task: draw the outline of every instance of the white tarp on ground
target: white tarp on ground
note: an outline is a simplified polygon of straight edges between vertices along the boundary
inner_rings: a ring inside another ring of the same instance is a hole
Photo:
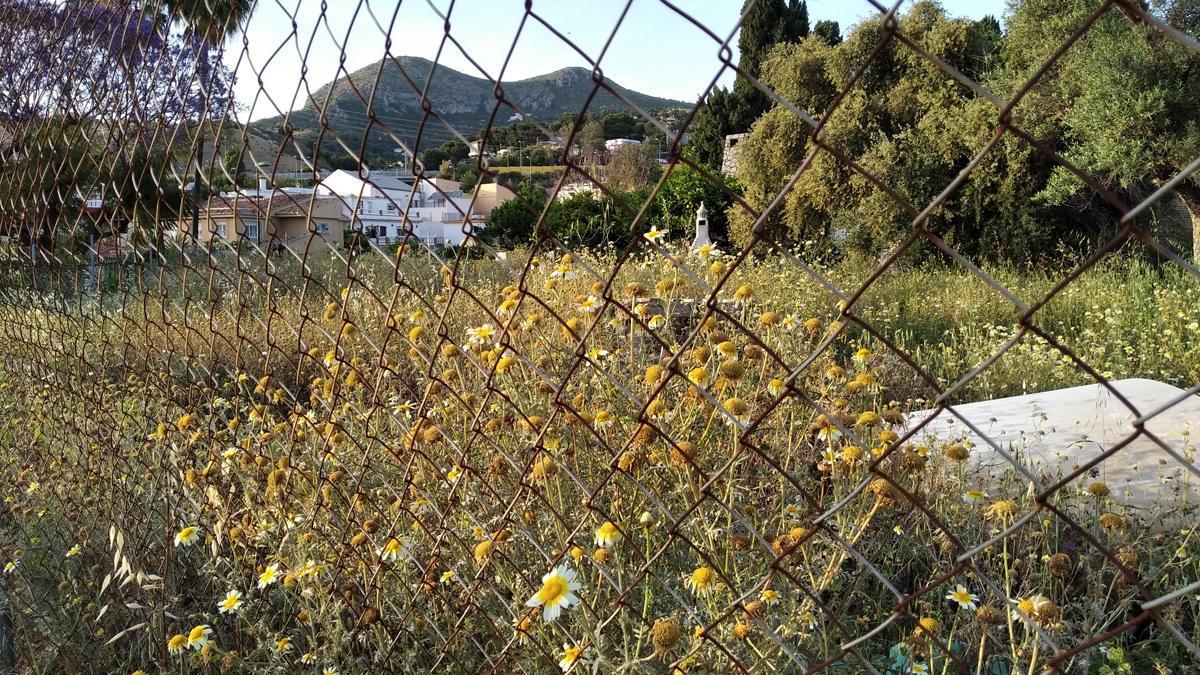
[[[1018,457],[1031,473],[1048,485],[1134,434],[1136,415],[1106,388],[1097,384],[953,406],[956,411],[1000,447]],[[1063,489],[1078,491],[1099,480],[1110,486],[1112,499],[1130,505],[1200,503],[1200,478],[1143,433],[1095,467],[1092,477],[1085,473]],[[1151,414],[1175,401],[1179,401],[1146,421],[1145,428],[1186,460],[1194,462],[1200,439],[1200,397],[1187,395],[1174,386],[1148,379],[1130,379],[1111,382],[1112,386],[1134,405],[1142,416]],[[964,439],[973,444],[970,462],[982,483],[1004,471],[1015,471],[1010,463],[951,413],[943,411],[913,438],[942,442]],[[928,417],[930,410],[909,415],[910,426]]]

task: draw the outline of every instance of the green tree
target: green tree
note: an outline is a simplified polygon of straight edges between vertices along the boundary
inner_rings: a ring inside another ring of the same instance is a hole
[[[442,163],[448,161],[454,166],[469,156],[469,147],[459,139],[455,138],[445,142],[436,147],[428,149],[421,153],[420,157],[422,165],[426,168],[440,167]]]
[[[1153,27],[1114,11],[1105,13],[1041,79],[1014,113],[1017,122],[1054,147],[1070,162],[1098,180],[1103,187],[1135,203],[1151,193],[1200,154],[1200,110],[1196,105],[1196,92],[1200,91],[1200,54],[1165,37]],[[1083,0],[1026,0],[1013,9],[1003,50],[1005,67],[994,83],[998,90],[1009,95],[1022,85],[1051,53],[1053,47],[1070,37],[1070,21],[1082,21],[1094,8]],[[1054,166],[1046,180],[1034,183],[1037,201],[1069,210],[1090,212],[1093,222],[1102,222],[1105,215],[1093,191],[1066,169]],[[1200,3],[1192,1],[1159,3],[1155,13],[1181,30],[1198,35]],[[1191,216],[1193,255],[1200,259],[1200,181],[1195,174],[1176,188]]]
[[[619,222],[612,213],[611,204],[607,199],[595,199],[590,192],[581,192],[561,201],[555,201],[547,213],[546,226],[550,234],[570,247],[594,247],[603,244],[617,230]]]
[[[611,189],[622,192],[627,192],[647,187],[658,180],[662,170],[651,148],[643,144],[622,146],[612,152],[603,170],[604,183]]]
[[[501,248],[512,248],[527,245],[531,242],[537,220],[545,206],[547,197],[545,191],[533,185],[523,185],[517,191],[517,197],[500,204],[489,214],[485,228],[481,235],[485,242]]]
[[[989,127],[976,118],[982,111],[970,105],[975,95],[911,49],[891,41],[852,85],[850,76],[886,36],[880,18],[871,18],[855,26],[844,42],[834,45],[815,35],[799,43],[778,45],[762,65],[762,79],[778,93],[809,113],[823,115],[839,91],[849,90],[824,129],[828,141],[914,205],[923,206],[951,181],[982,143],[979,132]],[[858,245],[873,251],[887,247],[909,224],[910,216],[889,195],[827,152],[819,152],[763,226],[768,237],[801,240],[822,239],[832,234],[852,236]],[[763,210],[787,183],[807,155],[809,127],[789,110],[778,105],[756,121],[750,136],[741,143],[740,178],[748,204]],[[973,52],[984,43],[972,39],[972,20],[948,18],[935,2],[918,2],[900,17],[900,30],[939,58],[963,71],[969,64],[988,63],[987,55]],[[736,206],[729,213],[733,238],[743,245],[752,241],[753,215]]]
[[[528,120],[522,120],[517,122],[480,131],[476,138],[482,138],[486,130],[487,134],[487,147],[492,151],[503,148],[532,145],[547,136],[535,122]]]
[[[743,8],[742,23],[738,41],[739,57],[738,68],[753,77],[759,77],[762,64],[774,46],[782,42],[796,42],[808,35],[809,29],[806,3],[801,0],[746,0]],[[762,95],[749,81],[739,77],[734,86],[734,93],[747,98],[752,90]],[[759,101],[750,97],[752,112],[763,113],[768,106],[767,100]]]
[[[659,228],[668,230],[672,239],[689,239],[694,233],[695,213],[700,204],[704,204],[709,214],[710,236],[715,242],[728,242],[728,226],[726,211],[732,202],[729,192],[737,193],[737,185],[731,177],[718,174],[717,178],[722,181],[727,192],[705,175],[688,165],[682,163],[675,166],[661,188],[656,198],[658,217],[652,222]]]
[[[575,142],[577,143],[585,158],[593,157],[598,153],[604,151],[604,140],[603,125],[597,120],[593,119],[589,119],[581,128],[575,138]]]
[[[627,138],[635,140],[643,140],[646,136],[646,127],[649,123],[638,115],[625,111],[602,111],[594,117],[602,126],[602,134],[606,140],[617,138]]]
[[[716,86],[692,122],[688,134],[688,149],[695,153],[696,159],[715,171],[721,171],[721,157],[725,152],[725,136],[737,129],[735,120],[750,119],[749,109],[744,99],[734,95],[732,91]]]
[[[1200,153],[1200,115],[1192,99],[1200,87],[1200,60],[1195,53],[1118,11],[1107,12],[1029,87],[1030,80],[1095,8],[1088,0],[1025,0],[1012,3],[1004,33],[992,16],[977,21],[949,18],[935,2],[919,1],[899,18],[901,32],[944,62],[1005,98],[1024,93],[1012,119],[1022,128],[1129,203],[1139,202]],[[854,25],[844,41],[833,46],[822,36],[776,47],[761,66],[763,81],[807,112],[824,117],[836,93],[846,90],[837,110],[828,116],[824,140],[919,210],[949,185],[991,138],[1000,123],[995,106],[910,49],[889,42],[854,83],[848,80],[886,35],[878,17]],[[924,224],[970,257],[1002,257],[1031,264],[1049,257],[1061,246],[1087,247],[1113,233],[1119,215],[1080,180],[1011,132],[1003,137]],[[817,153],[764,226],[768,236],[801,240],[848,236],[850,244],[876,254],[889,248],[911,228],[911,215],[874,182],[824,151]],[[810,128],[779,105],[762,116],[741,146],[741,176],[747,202],[760,211],[772,201],[806,158]],[[1186,31],[1193,1],[1156,4],[1156,15]],[[729,210],[733,238],[744,244],[752,241],[752,215],[735,206]],[[1176,190],[1191,210],[1193,229],[1200,228],[1200,187],[1193,176]]]
[[[813,28],[813,34],[830,46],[835,46],[841,43],[843,38],[840,31],[840,27],[838,21],[828,20],[823,20],[817,22]]]
[[[610,196],[606,195],[597,199],[589,192],[580,193],[562,201],[553,203],[548,210],[545,223],[549,233],[569,247],[576,248],[595,248],[610,246],[620,249],[628,244],[632,237],[631,228],[632,220],[649,196],[643,189]],[[648,218],[653,219],[656,214],[650,213]]]

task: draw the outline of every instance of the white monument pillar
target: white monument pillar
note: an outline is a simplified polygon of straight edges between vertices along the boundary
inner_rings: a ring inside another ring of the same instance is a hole
[[[696,219],[695,223],[696,229],[696,234],[691,246],[691,251],[698,251],[701,247],[712,244],[709,235],[708,213],[702,201],[696,213]]]

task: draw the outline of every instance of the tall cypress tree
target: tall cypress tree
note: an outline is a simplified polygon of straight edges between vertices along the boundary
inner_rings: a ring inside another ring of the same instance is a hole
[[[807,6],[805,0],[745,0],[742,11],[743,18],[738,42],[739,54],[738,67],[740,71],[757,79],[763,62],[773,47],[780,42],[798,42],[808,35],[809,29]],[[693,133],[690,143],[695,149],[698,157],[714,170],[720,167],[725,135],[749,130],[754,121],[771,107],[771,99],[740,75],[736,80],[732,92],[714,91],[692,125]]]
[[[744,73],[758,79],[762,63],[775,45],[782,42],[798,42],[809,34],[807,6],[804,0],[747,0],[743,8],[743,21],[739,39],[739,69]],[[770,107],[770,100],[747,79],[740,77],[735,81],[734,92],[746,102],[745,110],[751,117],[747,120],[733,120],[746,128]]]

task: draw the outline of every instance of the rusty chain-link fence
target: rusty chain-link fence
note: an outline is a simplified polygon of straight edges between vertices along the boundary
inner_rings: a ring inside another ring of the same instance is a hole
[[[808,146],[784,193],[823,156],[875,188],[911,221],[908,234],[861,276],[836,278],[766,226],[783,193],[758,210],[717,174],[680,149],[696,110],[672,124],[640,107],[604,76],[604,53],[588,53],[526,2],[521,31],[487,48],[520,44],[522,30],[549,30],[592,71],[581,113],[606,96],[665,135],[668,163],[641,203],[618,202],[636,235],[616,249],[580,249],[544,225],[551,208],[516,190],[531,229],[529,243],[506,251],[483,233],[485,193],[448,182],[412,158],[448,139],[475,140],[435,103],[437,78],[405,62],[391,3],[358,2],[354,23],[396,38],[380,56],[422,111],[403,121],[376,111],[372,82],[353,81],[339,92],[363,106],[355,124],[334,129],[331,91],[296,82],[297,106],[308,103],[314,136],[304,141],[286,114],[272,143],[240,123],[224,63],[261,74],[249,55],[253,32],[227,41],[221,2],[191,3],[174,22],[129,4],[8,0],[1,5],[0,222],[5,242],[0,263],[3,611],[1,659],[23,672],[146,670],[398,672],[975,672],[1192,672],[1200,658],[1200,567],[1196,562],[1192,445],[1155,430],[1154,421],[1192,403],[1200,385],[1148,406],[1134,402],[1043,320],[1047,308],[1122,246],[1139,241],[1189,285],[1198,277],[1194,262],[1150,235],[1144,218],[1200,167],[1200,155],[1133,205],[1017,124],[1010,113],[1073,44],[1115,14],[1191,51],[1200,45],[1137,2],[1103,1],[1013,95],[1003,98],[940,59],[896,20],[903,8],[879,5],[879,40],[826,110],[807,110],[740,72],[802,123]],[[1014,291],[945,241],[931,220],[1005,138],[1077,176],[1119,221],[1119,231],[1033,297]],[[913,203],[822,131],[875,61],[900,51],[994,106],[994,134],[930,203]],[[1033,342],[1080,374],[1131,421],[1090,454],[1048,468],[994,433],[996,419],[960,413],[965,390]],[[863,301],[901,259],[926,244],[1017,318],[984,360],[948,379],[932,374]],[[687,248],[644,218],[672,172],[689,168],[754,216],[751,245]],[[575,151],[579,127],[562,139],[552,194],[580,180],[618,201],[602,163]],[[705,26],[668,0],[650,2],[711,44],[714,84],[733,69],[734,26]],[[1147,447],[1174,484],[1133,501],[1101,469],[1138,464]],[[358,166],[333,177],[324,152],[357,158],[380,137],[405,151],[404,169],[388,174]],[[523,107],[483,68],[492,97],[480,144]],[[442,52],[470,56],[485,46],[456,40],[455,9],[445,10]],[[272,58],[330,59],[303,51],[310,37],[294,26]],[[484,181],[512,181],[484,152],[469,157]],[[957,418],[959,432],[932,438],[932,427]],[[400,226],[378,228],[371,217],[393,214]]]

